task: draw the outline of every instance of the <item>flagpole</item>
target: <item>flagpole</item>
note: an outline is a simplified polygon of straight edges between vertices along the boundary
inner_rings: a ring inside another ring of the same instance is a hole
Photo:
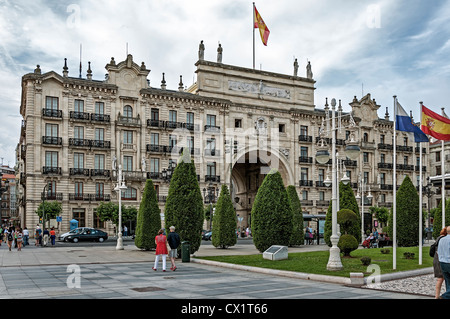
[[[444,140],[442,140],[441,143],[442,150],[441,153],[441,183],[442,185],[441,190],[442,196],[441,194],[442,201],[441,199],[442,211],[442,228],[446,227],[445,222],[445,177],[444,179],[445,173],[445,166],[444,159],[445,155],[444,150]],[[442,107],[442,115],[445,117],[444,107],[443,109]]]
[[[393,268],[395,271],[396,267],[396,126],[397,106],[397,102],[395,94],[394,97],[394,115],[393,138],[393,148],[394,152],[393,157]]]
[[[419,200],[420,198],[419,205],[419,265],[422,265],[422,241],[423,235],[422,228],[423,210],[422,203],[423,199],[422,190],[423,185],[422,174],[422,148],[421,143],[418,143],[420,148],[419,155],[420,156],[419,163]],[[420,124],[422,121],[422,112],[420,109]],[[422,102],[420,102],[420,105],[422,105]]]
[[[253,2],[253,9],[252,13],[253,17],[253,23],[252,27],[253,31],[253,69],[255,69],[255,25],[254,27],[255,21],[255,2]]]

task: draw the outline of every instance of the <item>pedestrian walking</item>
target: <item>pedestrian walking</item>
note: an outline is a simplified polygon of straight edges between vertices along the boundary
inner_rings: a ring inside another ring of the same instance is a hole
[[[445,282],[446,286],[446,292],[439,297],[439,299],[450,299],[450,226],[447,226],[447,235],[440,239],[437,252],[441,268]]]
[[[175,226],[170,226],[169,229],[170,231],[168,235],[167,240],[169,244],[170,250],[169,255],[171,263],[171,267],[170,269],[174,272],[177,268],[175,264],[175,260],[177,257],[178,249],[177,249],[181,242],[179,234],[175,232]]]
[[[439,260],[438,255],[436,251],[438,247],[440,239],[441,239],[447,235],[447,230],[448,229],[444,228],[440,231],[440,235],[433,244],[430,248],[430,255],[434,252],[433,259],[433,263],[434,277],[437,278],[435,288],[435,298],[438,299],[440,295],[441,289],[444,279]]]
[[[126,226],[123,227],[124,235],[125,237],[128,236],[128,230]]]
[[[6,235],[7,239],[7,244],[10,252],[11,250],[14,239],[13,229],[10,227],[7,231]]]
[[[23,233],[21,229],[22,228],[18,228],[16,232],[16,236],[17,248],[18,251],[22,251],[21,250],[23,243]]]
[[[43,246],[47,246],[50,233],[49,232],[47,228],[45,228],[43,232]]]
[[[37,225],[35,231],[35,246],[39,246],[41,245],[41,241],[42,237],[41,238],[42,232],[42,231],[39,226],[40,225]]]
[[[158,266],[159,259],[160,255],[162,259],[162,264],[163,272],[167,271],[166,270],[166,258],[168,253],[167,244],[167,239],[165,235],[164,234],[164,230],[163,229],[159,230],[158,234],[155,238],[156,247],[155,258],[154,267],[151,268],[156,271]]]
[[[0,229],[0,246],[1,246],[3,239],[3,234],[4,236],[3,231],[3,226],[1,226]]]
[[[54,227],[52,227],[50,231],[50,237],[52,246],[55,246],[56,233]]]
[[[27,228],[28,227],[24,227],[23,231],[23,235],[24,239],[23,244],[24,247],[28,245],[29,245],[29,232]]]

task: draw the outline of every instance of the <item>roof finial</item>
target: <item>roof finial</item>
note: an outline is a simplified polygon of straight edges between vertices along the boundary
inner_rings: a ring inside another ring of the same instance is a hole
[[[92,72],[90,62],[91,64],[90,60],[88,63],[87,78],[88,80],[92,80]]]
[[[66,77],[68,76],[68,71],[67,62],[67,58],[64,58],[64,63],[63,72],[63,76]]]
[[[163,77],[162,76],[161,87],[164,91],[166,88],[165,73],[162,73]]]
[[[178,89],[180,90],[178,91],[183,91],[184,89],[183,83],[182,80],[182,75],[180,75],[180,80]]]

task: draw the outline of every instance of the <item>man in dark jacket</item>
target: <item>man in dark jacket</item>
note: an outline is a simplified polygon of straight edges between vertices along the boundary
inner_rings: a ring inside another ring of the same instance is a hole
[[[175,227],[173,226],[169,226],[170,232],[167,238],[167,240],[171,249],[169,253],[169,255],[171,262],[172,266],[170,269],[174,272],[177,268],[175,264],[175,260],[177,256],[177,249],[180,243],[180,239],[179,235],[175,231]]]

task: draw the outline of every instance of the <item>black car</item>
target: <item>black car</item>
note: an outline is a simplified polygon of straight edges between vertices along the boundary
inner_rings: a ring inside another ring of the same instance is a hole
[[[206,232],[206,233],[202,235],[202,239],[205,240],[211,240],[212,232],[213,231],[210,231]]]
[[[83,231],[71,234],[70,234],[64,238],[64,241],[71,241],[75,243],[79,242],[80,241],[97,241],[102,242],[108,239],[108,234],[105,232],[97,229],[91,228],[87,228],[83,230]]]

